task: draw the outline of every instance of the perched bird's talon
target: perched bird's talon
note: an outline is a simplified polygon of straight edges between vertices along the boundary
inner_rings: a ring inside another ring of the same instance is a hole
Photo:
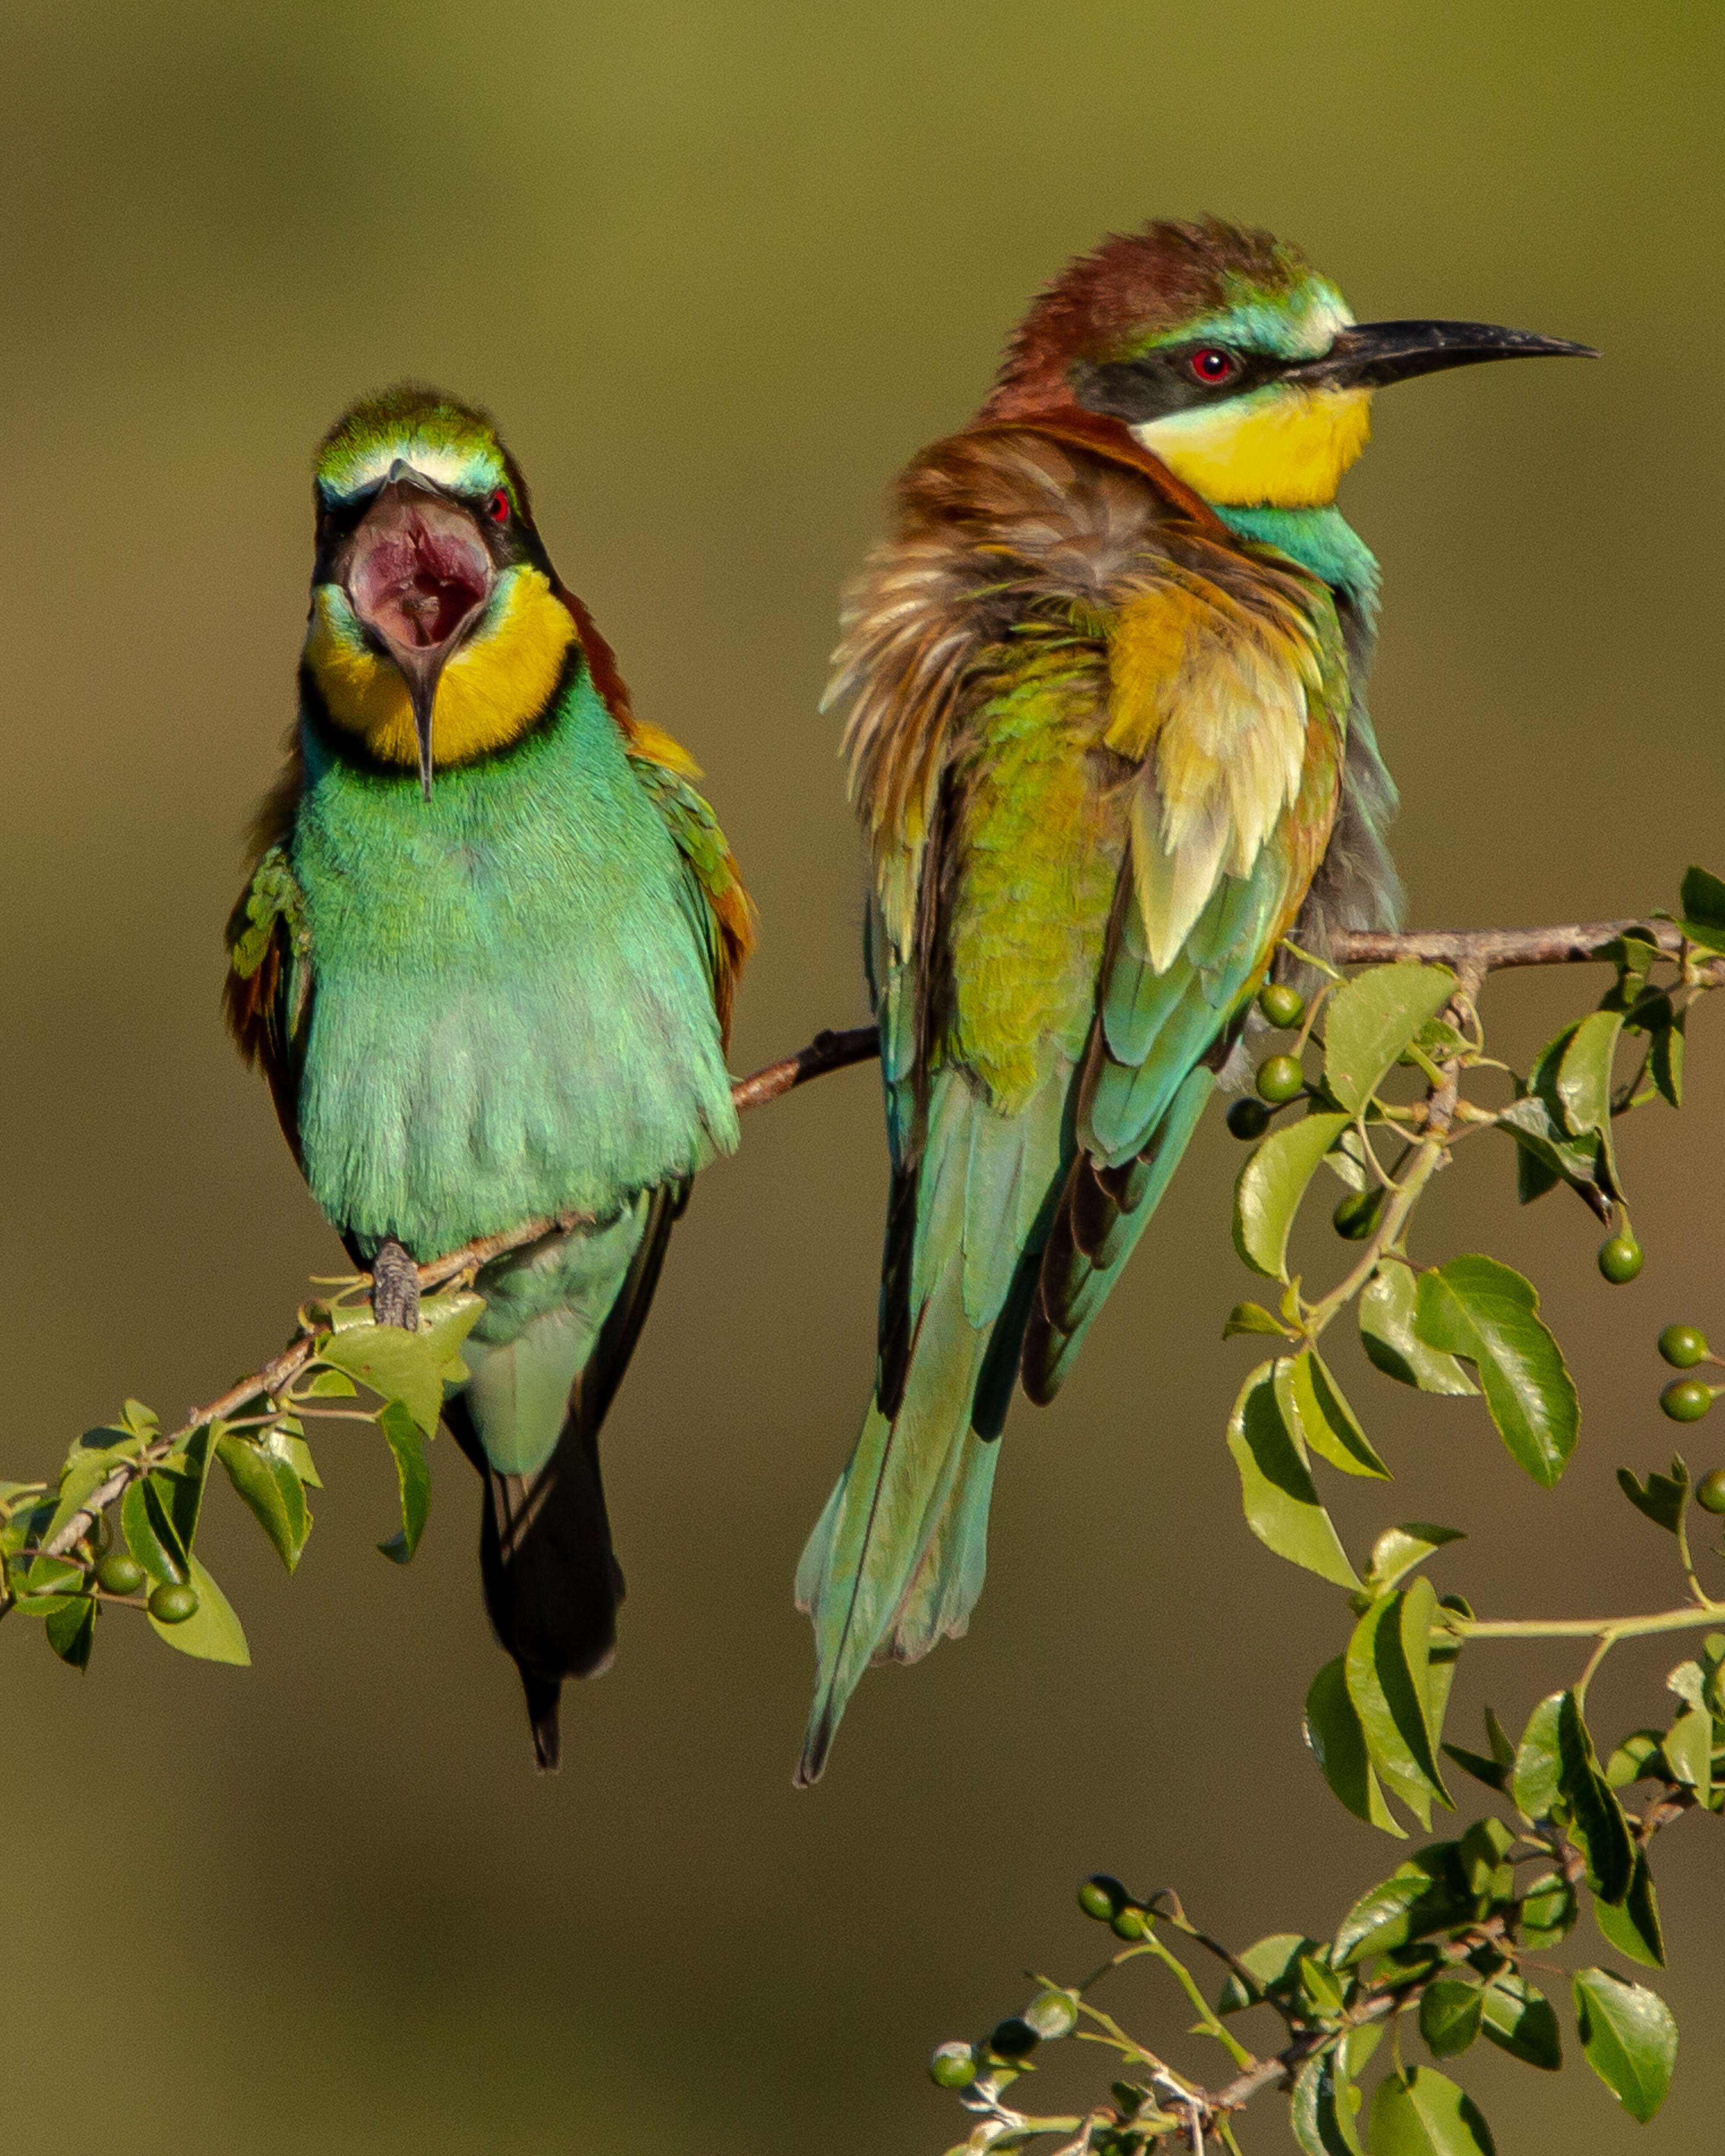
[[[372,1301],[375,1322],[410,1332],[416,1332],[419,1324],[420,1294],[418,1269],[408,1253],[399,1242],[390,1237],[382,1244],[372,1262]]]

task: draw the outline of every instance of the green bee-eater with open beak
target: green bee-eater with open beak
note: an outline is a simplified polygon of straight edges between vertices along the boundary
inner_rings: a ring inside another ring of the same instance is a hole
[[[375,1270],[379,1318],[416,1322],[418,1263],[536,1217],[579,1213],[581,1224],[494,1262],[478,1276],[488,1306],[464,1350],[471,1378],[445,1407],[446,1421],[485,1480],[482,1580],[495,1632],[521,1668],[540,1766],[557,1765],[561,1682],[608,1665],[621,1593],[599,1473],[598,1432],[648,1312],[669,1234],[698,1168],[737,1142],[724,1050],[733,983],[750,943],[750,909],[728,850],[679,747],[634,717],[610,649],[549,563],[521,474],[484,413],[411,386],[356,404],[324,441],[316,462],[316,548],[299,707],[285,768],[259,814],[256,868],[229,927],[228,1017],[243,1051],[262,1064],[310,1190],[357,1261]]]
[[[847,1700],[871,1661],[916,1659],[965,1628],[983,1581],[988,1508],[1002,1428],[1014,1387],[1050,1400],[1169,1180],[1285,932],[1321,947],[1329,928],[1393,924],[1399,896],[1382,836],[1395,803],[1363,701],[1377,604],[1377,563],[1334,505],[1338,481],[1367,442],[1373,391],[1414,375],[1517,356],[1583,353],[1581,346],[1480,324],[1421,321],[1356,325],[1334,286],[1270,235],[1209,222],[1155,223],[1074,262],[1031,306],[978,418],[916,457],[898,482],[896,526],[850,596],[832,696],[848,706],[850,777],[873,866],[867,958],[880,1026],[892,1180],[882,1273],[875,1391],[853,1455],[803,1553],[796,1590],[816,1630],[817,1687],[798,1780],[819,1776]]]

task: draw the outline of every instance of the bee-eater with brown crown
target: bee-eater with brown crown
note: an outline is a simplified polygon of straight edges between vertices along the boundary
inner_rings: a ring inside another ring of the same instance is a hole
[[[750,906],[690,760],[671,739],[635,718],[609,647],[550,565],[521,474],[485,413],[411,385],[357,403],[325,439],[316,463],[316,547],[299,704],[285,769],[259,814],[256,866],[229,927],[228,1018],[244,1053],[261,1064],[310,1190],[357,1261],[373,1267],[379,1319],[417,1323],[418,1263],[536,1217],[579,1214],[580,1224],[493,1262],[478,1277],[487,1306],[464,1350],[472,1376],[445,1407],[445,1419],[485,1481],[480,1569],[492,1625],[521,1669],[540,1767],[558,1764],[561,1683],[608,1666],[622,1592],[599,1473],[598,1434],[648,1312],[670,1231],[700,1167],[737,1142],[724,1050],[733,985],[750,942]]]
[[[798,1781],[819,1776],[849,1697],[871,1661],[915,1660],[965,1628],[982,1586],[997,1445],[1014,1387],[1050,1401],[1168,1184],[1283,934],[1394,923],[1399,896],[1382,835],[1395,803],[1363,701],[1377,612],[1378,565],[1334,505],[1339,480],[1365,445],[1376,388],[1455,366],[1587,348],[1482,324],[1417,321],[1361,325],[1295,249],[1264,234],[1209,221],[1153,223],[1075,261],[1030,306],[977,419],[917,456],[898,481],[895,528],[850,595],[830,696],[849,706],[846,749],[873,874],[865,955],[880,1021],[891,1167],[875,1391],[855,1450],[802,1556],[796,1595],[814,1621],[818,1681]]]

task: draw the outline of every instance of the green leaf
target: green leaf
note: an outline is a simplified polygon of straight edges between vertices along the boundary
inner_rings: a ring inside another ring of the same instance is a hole
[[[165,1479],[158,1472],[129,1485],[121,1503],[121,1532],[131,1553],[156,1584],[185,1583],[189,1577],[187,1555],[173,1522]]]
[[[1697,1804],[1704,1807],[1711,1804],[1712,1791],[1712,1755],[1713,1722],[1706,1707],[1692,1707],[1675,1721],[1661,1743],[1664,1756],[1676,1780],[1693,1789]]]
[[[1255,1302],[1245,1301],[1235,1305],[1230,1312],[1224,1327],[1223,1338],[1247,1335],[1271,1335],[1286,1337],[1288,1328],[1271,1313]]]
[[[1372,1763],[1388,1787],[1429,1827],[1432,1799],[1450,1804],[1435,1753],[1441,1734],[1430,1693],[1430,1631],[1438,1604],[1430,1581],[1420,1577],[1408,1588],[1379,1597],[1357,1622],[1345,1657],[1348,1691],[1361,1723]]]
[[[1478,1390],[1455,1357],[1428,1347],[1414,1330],[1418,1279],[1410,1265],[1399,1258],[1387,1255],[1379,1264],[1359,1298],[1358,1320],[1363,1345],[1369,1359],[1382,1372],[1401,1383],[1429,1393],[1453,1396],[1474,1395]]]
[[[1399,1838],[1405,1838],[1405,1830],[1399,1824],[1386,1802],[1368,1753],[1363,1732],[1348,1692],[1344,1660],[1339,1656],[1322,1668],[1313,1681],[1305,1704],[1305,1740],[1334,1793],[1355,1816]]]
[[[1492,1419],[1512,1455],[1543,1488],[1555,1486],[1579,1435],[1579,1408],[1576,1391],[1557,1342],[1539,1317],[1538,1292],[1520,1273],[1488,1256],[1473,1255],[1457,1257],[1420,1278],[1414,1329],[1426,1344],[1465,1358],[1476,1364]]]
[[[352,1379],[341,1368],[326,1367],[316,1369],[309,1383],[303,1388],[303,1398],[354,1397],[357,1389]]]
[[[1689,1471],[1681,1456],[1673,1456],[1669,1476],[1649,1471],[1645,1487],[1629,1470],[1620,1467],[1615,1476],[1620,1486],[1632,1505],[1656,1525],[1675,1534],[1688,1502],[1691,1486]]]
[[[1529,1203],[1560,1180],[1568,1183],[1600,1217],[1609,1217],[1609,1197],[1615,1193],[1607,1144],[1598,1130],[1578,1136],[1573,1132],[1558,1085],[1564,1059],[1579,1029],[1573,1023],[1546,1045],[1539,1055],[1517,1101],[1500,1116],[1498,1126],[1513,1137],[1520,1151],[1522,1203]]]
[[[1487,2125],[1471,2099],[1457,2085],[1432,2068],[1420,2066],[1390,2076],[1378,2087],[1372,2110],[1369,2138],[1373,2156],[1495,2156],[1495,2146]]]
[[[1576,1695],[1570,1690],[1561,1696],[1558,1721],[1561,1794],[1570,1813],[1569,1835],[1586,1859],[1588,1884],[1595,1895],[1607,1902],[1621,1903],[1630,1890],[1635,1867],[1635,1847],[1627,1820],[1615,1794],[1604,1781]]]
[[[152,1616],[148,1620],[157,1636],[177,1650],[193,1657],[239,1666],[250,1666],[249,1651],[240,1621],[213,1578],[194,1554],[187,1558],[188,1584],[198,1592],[199,1607],[191,1618],[177,1625],[163,1625]]]
[[[187,1437],[183,1454],[177,1455],[149,1477],[150,1485],[159,1489],[181,1550],[189,1555],[195,1543],[210,1466],[224,1425],[218,1423],[201,1425]]]
[[[1218,2012],[1224,2015],[1242,2010],[1274,1996],[1290,2000],[1297,1989],[1300,1961],[1317,1951],[1318,1943],[1302,1934],[1273,1934],[1256,1942],[1235,1958],[1251,1981],[1249,1985],[1234,1971],[1224,1979],[1219,1998]]]
[[[1657,1029],[1652,1038],[1649,1070],[1657,1091],[1672,1108],[1681,1108],[1683,1097],[1686,1013],[1676,1013],[1670,1024]]]
[[[1343,1920],[1332,1948],[1332,1965],[1344,1969],[1424,1938],[1442,1933],[1471,1918],[1474,1902],[1455,1868],[1454,1843],[1437,1843],[1420,1851],[1389,1877],[1360,1897]]]
[[[1386,1529],[1374,1543],[1365,1584],[1366,1591],[1375,1599],[1393,1589],[1437,1548],[1466,1537],[1464,1532],[1431,1523],[1410,1521]]]
[[[1250,1373],[1237,1399],[1229,1424],[1228,1443],[1240,1473],[1244,1513],[1253,1532],[1276,1553],[1346,1588],[1357,1589],[1361,1584],[1317,1496],[1301,1439],[1286,1423],[1277,1399],[1275,1364],[1266,1363]]]
[[[1430,1984],[1420,1995],[1419,2017],[1421,2036],[1434,2056],[1441,2058],[1459,2056],[1471,2047],[1481,2031],[1484,2004],[1483,1988],[1476,1979],[1446,1975]]]
[[[1492,1709],[1488,1706],[1483,1712],[1491,1753],[1486,1756],[1447,1743],[1444,1746],[1445,1753],[1467,1773],[1500,1794],[1508,1794],[1511,1773],[1515,1760],[1515,1747],[1510,1743]]]
[[[1517,1837],[1501,1820],[1487,1815],[1474,1821],[1459,1839],[1457,1860],[1470,1892],[1481,1898],[1496,1898],[1498,1887],[1503,1883],[1505,1859]]]
[[[1389,1479],[1389,1471],[1370,1444],[1327,1367],[1314,1349],[1304,1349],[1291,1358],[1280,1358],[1276,1367],[1276,1399],[1286,1427],[1298,1431],[1306,1446],[1343,1471],[1355,1476]]]
[[[380,1552],[398,1564],[410,1562],[417,1549],[429,1512],[430,1498],[430,1477],[418,1419],[403,1402],[391,1399],[380,1412],[377,1423],[389,1445],[398,1471],[403,1522],[402,1532],[377,1545]]]
[[[1645,1847],[1636,1850],[1633,1877],[1627,1896],[1620,1905],[1615,1905],[1595,1897],[1593,1911],[1598,1928],[1607,1943],[1635,1961],[1649,1967],[1664,1967],[1666,1958],[1656,1896]]]
[[[1528,1884],[1522,1898],[1519,1922],[1520,1933],[1526,1946],[1538,1950],[1559,1943],[1574,1926],[1579,1912],[1575,1887],[1562,1874],[1553,1871],[1542,1875]]]
[[[28,1563],[18,1591],[34,1598],[82,1591],[85,1581],[85,1568],[75,1558],[37,1556]],[[39,1610],[34,1614],[47,1614]]]
[[[1692,865],[1686,873],[1681,886],[1680,906],[1683,917],[1679,925],[1691,940],[1714,950],[1725,951],[1725,883],[1700,867]]]
[[[1549,2000],[1516,1971],[1501,1972],[1485,1989],[1481,2031],[1487,2039],[1517,2059],[1544,2071],[1557,2071],[1562,2065],[1561,2036],[1556,2013]]]
[[[1305,2156],[1364,2156],[1355,2125],[1355,2096],[1340,2046],[1309,2057],[1296,2076],[1291,2098],[1291,2123],[1295,2140]]]
[[[1646,1987],[1627,1982],[1601,1969],[1592,1968],[1576,1973],[1572,1983],[1580,2041],[1589,2065],[1634,2118],[1645,2125],[1656,2116],[1667,2095],[1676,2062],[1678,2032],[1676,2022],[1664,2000]]]
[[[93,1646],[97,1605],[93,1598],[86,1596],[70,1599],[63,1606],[47,1615],[45,1630],[48,1643],[56,1655],[70,1666],[81,1671],[87,1668]]]
[[[1621,1013],[1601,1009],[1580,1020],[1561,1057],[1555,1086],[1568,1131],[1575,1136],[1609,1132],[1613,1063],[1623,1023]]]
[[[1325,1084],[1329,1093],[1353,1115],[1358,1115],[1422,1028],[1441,1012],[1455,990],[1455,976],[1446,969],[1420,964],[1399,963],[1372,968],[1350,981],[1332,996],[1324,1014]]]
[[[322,1484],[315,1467],[311,1450],[303,1436],[278,1426],[260,1440],[260,1450],[269,1457],[279,1459],[289,1466],[301,1483],[310,1488],[321,1490]]]
[[[1565,1693],[1555,1693],[1543,1700],[1529,1718],[1517,1752],[1512,1779],[1512,1794],[1517,1809],[1532,1822],[1552,1817],[1560,1804],[1561,1763],[1558,1729],[1560,1712]]]
[[[434,1436],[440,1417],[445,1383],[459,1383],[468,1374],[458,1350],[485,1307],[484,1297],[469,1293],[446,1293],[422,1301],[420,1327],[415,1334],[367,1322],[353,1324],[323,1339],[318,1360],[349,1375],[384,1399],[400,1399],[426,1437]]]
[[[1614,1748],[1605,1765],[1606,1781],[1615,1789],[1623,1789],[1643,1779],[1670,1779],[1662,1750],[1662,1732],[1645,1728],[1630,1732]]]
[[[1255,1148],[1238,1178],[1235,1199],[1234,1238],[1236,1249],[1245,1263],[1265,1276],[1286,1281],[1287,1240],[1301,1201],[1322,1158],[1351,1121],[1346,1114],[1316,1113],[1274,1131]]]
[[[218,1440],[216,1451],[236,1491],[259,1522],[290,1574],[295,1568],[311,1529],[311,1518],[300,1481],[286,1460],[263,1451],[259,1445],[243,1437],[225,1432]]]
[[[1320,2018],[1340,2013],[1343,2005],[1343,1987],[1318,1955],[1301,1956],[1298,1969],[1300,2001],[1307,2018]]]

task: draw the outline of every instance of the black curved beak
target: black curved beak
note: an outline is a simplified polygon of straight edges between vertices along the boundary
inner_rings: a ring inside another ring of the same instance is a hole
[[[1440,371],[1492,361],[1537,357],[1600,357],[1596,350],[1579,343],[1488,324],[1442,321],[1403,321],[1357,325],[1342,331],[1325,356],[1289,370],[1284,378],[1328,388],[1374,388]]]

